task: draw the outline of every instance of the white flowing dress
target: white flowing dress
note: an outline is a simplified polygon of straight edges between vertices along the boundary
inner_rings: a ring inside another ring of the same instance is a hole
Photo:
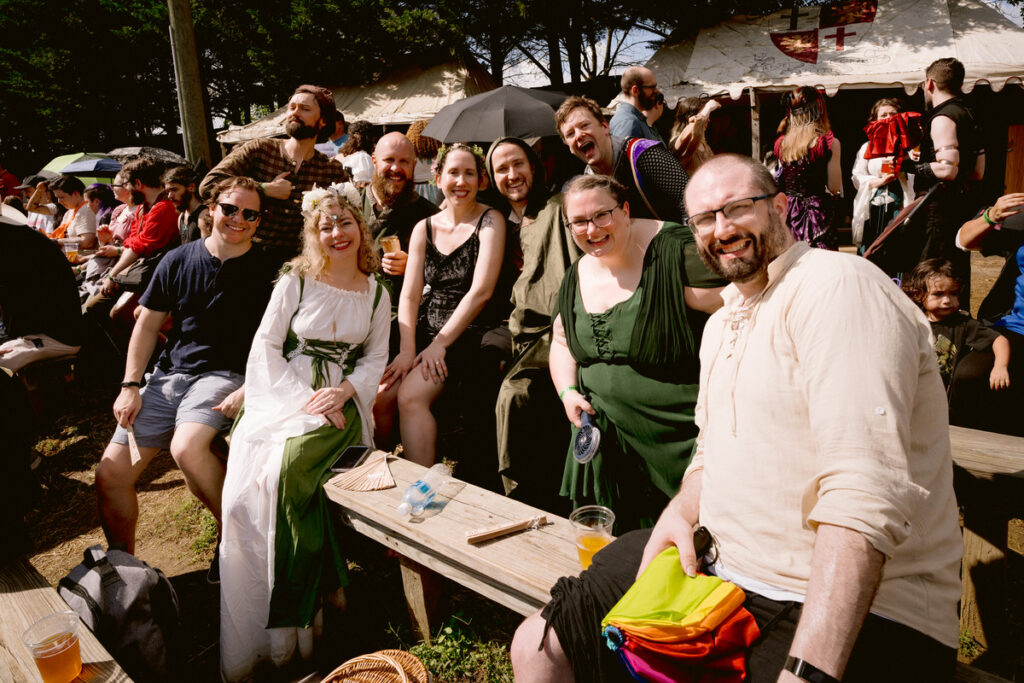
[[[221,638],[220,643],[222,673],[228,681],[247,679],[260,661],[268,658],[279,666],[290,660],[297,646],[305,659],[311,653],[313,632],[310,628],[267,628],[270,599],[274,578],[274,555],[280,469],[286,440],[323,427],[322,419],[302,410],[312,395],[312,358],[301,353],[287,360],[281,352],[289,327],[301,338],[364,344],[363,353],[347,378],[355,390],[354,400],[361,419],[363,445],[372,445],[372,405],[387,360],[391,301],[385,288],[374,308],[377,282],[368,275],[366,292],[345,291],[307,277],[301,290],[298,276],[286,273],[276,286],[252,345],[246,368],[244,414],[233,432],[222,498],[223,534],[220,549]],[[346,378],[340,365],[330,364],[328,386],[338,386]]]

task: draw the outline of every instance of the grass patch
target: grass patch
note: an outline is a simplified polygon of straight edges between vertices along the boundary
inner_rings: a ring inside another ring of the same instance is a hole
[[[192,538],[191,547],[194,561],[202,561],[211,557],[216,548],[217,538],[217,526],[213,515],[196,498],[189,496],[179,509],[171,515],[180,536]]]
[[[509,653],[505,643],[482,639],[462,613],[457,613],[448,619],[438,631],[431,644],[420,643],[408,648],[409,652],[418,657],[430,671],[435,680],[451,683],[512,683],[513,675]]]
[[[965,657],[973,660],[982,654],[985,650],[984,646],[978,641],[968,631],[962,631],[959,636],[959,653]]]

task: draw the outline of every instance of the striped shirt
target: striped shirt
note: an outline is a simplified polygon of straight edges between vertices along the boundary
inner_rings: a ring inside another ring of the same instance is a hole
[[[303,161],[298,173],[293,173],[294,163],[285,155],[283,139],[260,139],[245,143],[231,152],[207,174],[200,186],[200,195],[208,200],[215,185],[222,180],[234,176],[247,176],[258,182],[269,183],[282,173],[291,173],[287,178],[294,184],[289,198],[284,200],[265,197],[264,216],[253,239],[255,243],[279,249],[293,249],[297,255],[301,249],[302,218],[301,211],[302,193],[310,190],[314,184],[321,187],[347,180],[347,174],[342,164],[316,150],[310,159]]]

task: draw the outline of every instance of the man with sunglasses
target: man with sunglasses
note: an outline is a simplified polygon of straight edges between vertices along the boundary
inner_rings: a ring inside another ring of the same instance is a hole
[[[249,349],[270,297],[276,265],[253,246],[252,238],[261,222],[263,193],[258,183],[246,177],[228,178],[213,190],[211,203],[212,231],[208,238],[192,241],[168,254],[160,263],[140,302],[140,314],[133,330],[122,387],[112,409],[119,424],[97,468],[96,481],[101,520],[109,544],[134,553],[138,506],[134,486],[140,475],[161,449],[168,448],[184,475],[189,488],[219,521],[221,492],[226,464],[210,450],[214,437],[229,426],[242,405],[244,372]],[[170,314],[174,324],[152,374],[144,375],[162,326]],[[128,444],[134,438],[139,454],[134,457]],[[218,573],[214,567],[208,578],[215,582]]]
[[[664,142],[661,134],[648,123],[644,113],[654,108],[657,104],[660,93],[655,75],[651,70],[641,66],[632,66],[624,71],[620,81],[622,97],[609,124],[611,134],[617,137],[628,139],[633,138],[649,139]],[[661,103],[665,102],[662,96]]]
[[[558,580],[548,607],[519,626],[511,651],[517,681],[627,680],[616,655],[606,648],[598,624],[660,551],[677,546],[682,570],[691,577],[700,569],[741,587],[761,633],[747,651],[746,679],[754,683],[906,681],[952,681],[958,645],[959,568],[962,550],[954,492],[945,395],[934,357],[929,324],[917,307],[875,266],[854,256],[814,249],[794,239],[786,224],[786,200],[763,165],[748,157],[721,154],[700,166],[686,192],[692,231],[705,264],[732,283],[721,292],[725,304],[705,324],[700,352],[700,392],[694,416],[701,434],[680,488],[651,530],[626,533],[595,556],[590,571]],[[694,551],[694,531],[702,526],[711,533],[716,551],[701,564]]]

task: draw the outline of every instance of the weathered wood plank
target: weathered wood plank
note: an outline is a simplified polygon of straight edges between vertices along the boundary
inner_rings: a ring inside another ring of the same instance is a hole
[[[949,427],[953,461],[978,478],[992,480],[996,478],[1008,478],[1024,484],[1024,438],[953,426]]]
[[[21,635],[32,623],[49,614],[69,608],[56,592],[26,559],[19,559],[0,567],[0,675],[4,676],[1,680],[8,681],[41,683],[41,678],[32,657],[20,640]],[[130,682],[131,680],[87,628],[82,626],[79,632],[83,665],[82,674],[75,680],[96,683]]]
[[[426,469],[403,459],[395,459],[388,462],[396,482],[396,488],[371,492],[344,491],[330,482],[324,487],[328,497],[343,508],[343,517],[353,528],[418,562],[522,614],[530,614],[548,601],[550,589],[560,577],[580,572],[572,529],[568,520],[548,514],[549,523],[539,529],[525,531],[475,545],[466,542],[467,531],[537,515],[543,512],[520,502],[462,482],[453,482],[454,486],[441,490],[442,505],[434,505],[419,519],[400,515],[396,509],[407,486],[420,477]]]
[[[956,683],[1010,683],[1009,679],[1005,679],[998,676],[970,666],[961,662],[957,662],[954,678]]]

